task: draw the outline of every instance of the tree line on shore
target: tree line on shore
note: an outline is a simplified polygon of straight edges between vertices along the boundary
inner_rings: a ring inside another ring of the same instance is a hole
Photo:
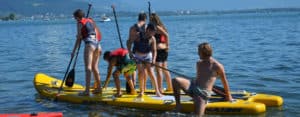
[[[4,21],[15,20],[17,19],[15,14],[14,13],[10,13],[8,16],[0,17],[0,19]]]

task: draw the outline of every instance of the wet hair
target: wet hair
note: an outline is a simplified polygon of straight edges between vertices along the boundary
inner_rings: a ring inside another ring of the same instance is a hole
[[[110,57],[110,53],[112,52],[108,51],[105,51],[104,56],[103,54],[103,59],[106,60],[108,60]]]
[[[168,31],[167,30],[162,22],[159,17],[156,13],[151,13],[150,20],[150,22],[156,25],[161,26],[164,30]]]
[[[147,29],[146,30],[152,31],[156,31],[157,30],[156,26],[152,23],[150,23],[147,25]]]
[[[198,45],[198,51],[201,56],[201,58],[207,58],[212,56],[212,53],[213,51],[209,43],[205,42]]]
[[[146,13],[139,13],[138,17],[138,21],[146,21],[147,17]]]
[[[83,18],[85,15],[84,11],[80,9],[78,9],[74,11],[73,15],[74,17]]]

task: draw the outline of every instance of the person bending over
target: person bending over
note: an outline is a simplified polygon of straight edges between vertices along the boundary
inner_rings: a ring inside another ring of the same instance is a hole
[[[130,94],[136,94],[136,92],[134,88],[134,84],[133,82],[132,75],[136,69],[136,66],[135,61],[134,61],[130,59],[128,54],[128,50],[127,50],[123,48],[119,48],[111,52],[109,51],[105,51],[103,59],[109,63],[107,73],[106,81],[104,85],[104,87],[105,89],[107,85],[112,73],[113,67],[116,67],[115,72],[114,70],[113,75],[117,91],[117,92],[115,95],[115,97],[121,97],[122,94],[120,88],[120,80],[119,78],[120,74],[123,74],[126,79],[127,83],[128,82],[130,89]]]

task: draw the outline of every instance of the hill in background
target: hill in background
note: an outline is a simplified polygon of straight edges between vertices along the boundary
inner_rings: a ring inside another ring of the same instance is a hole
[[[52,15],[72,15],[75,9],[79,9],[78,8],[86,10],[88,7],[88,3],[87,1],[79,0],[0,0],[0,17],[6,16],[12,13],[17,15],[18,16],[23,16],[27,17],[35,15],[47,15],[45,14]],[[103,12],[107,11],[107,6],[110,6],[111,2],[105,2],[106,4],[97,5],[93,5],[92,10],[94,12]]]
[[[85,10],[88,8],[88,1],[80,0],[0,0],[0,19],[9,18],[9,16],[15,16],[17,20],[19,18],[29,17],[34,19],[36,18],[40,19],[55,18],[68,18],[72,17],[74,10],[79,8]],[[139,8],[134,7],[129,3],[123,2],[119,0],[101,0],[97,1],[94,1],[91,13],[91,17],[96,17],[105,14],[108,16],[113,16],[111,6],[114,3],[117,7],[118,16],[136,16],[139,11],[143,10],[147,13],[147,3],[143,4],[143,6],[139,6]],[[240,10],[218,11],[209,11],[189,10],[185,10],[163,11],[157,11],[158,14],[163,15],[188,15],[211,14],[221,14],[244,13],[268,12],[289,11],[300,11],[300,8],[268,8],[266,9],[250,9]]]

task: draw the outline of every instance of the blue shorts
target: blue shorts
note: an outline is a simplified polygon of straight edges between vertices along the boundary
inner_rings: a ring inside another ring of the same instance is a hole
[[[84,39],[85,44],[87,44],[91,45],[96,49],[101,49],[100,43],[101,42],[97,40],[95,35],[90,35],[90,36]]]
[[[150,51],[149,53],[143,56],[139,56],[138,54],[134,54],[134,58],[136,59],[136,63],[139,64],[144,63],[142,62],[152,63],[152,54]]]

